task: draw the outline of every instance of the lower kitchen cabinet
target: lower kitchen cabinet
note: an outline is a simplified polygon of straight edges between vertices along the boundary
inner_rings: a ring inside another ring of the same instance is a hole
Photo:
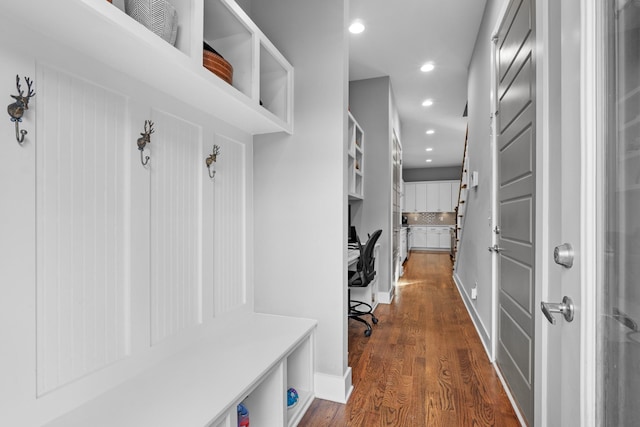
[[[410,239],[411,239],[410,245],[412,249],[418,249],[427,247],[427,227],[411,227]]]
[[[426,240],[426,247],[429,248],[439,248],[439,241],[440,227],[430,227],[427,229]]]
[[[451,249],[451,241],[450,228],[447,227],[442,229],[439,234],[439,248],[448,250]]]
[[[413,249],[435,249],[450,250],[450,226],[412,226],[410,236],[410,247]]]

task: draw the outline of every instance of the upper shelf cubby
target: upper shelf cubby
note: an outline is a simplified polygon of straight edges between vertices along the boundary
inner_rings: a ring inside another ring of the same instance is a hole
[[[54,2],[38,0],[22,0],[18,2],[0,2],[0,14],[7,16],[20,16],[23,26],[31,30],[20,37],[36,46],[44,37],[81,55],[101,62],[144,83],[252,134],[259,134],[283,131],[293,133],[293,68],[234,0],[168,0],[176,9],[178,16],[178,35],[174,47],[123,12],[123,0],[113,0],[113,4],[103,0],[58,0]],[[233,82],[231,86],[203,66],[203,41],[208,43],[233,66]]]
[[[288,122],[292,120],[291,116],[292,94],[292,84],[293,80],[291,77],[293,71],[291,67],[286,65],[286,61],[272,45],[261,42],[260,47],[260,101],[261,105],[281,120]]]
[[[255,73],[254,48],[253,36],[251,28],[247,26],[247,20],[238,15],[238,11],[230,8],[229,4],[222,1],[204,1],[204,40],[225,58],[233,67],[233,86],[248,97],[253,98],[253,77]]]

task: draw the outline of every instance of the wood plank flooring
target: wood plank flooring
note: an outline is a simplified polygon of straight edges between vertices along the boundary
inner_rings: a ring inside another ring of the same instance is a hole
[[[380,304],[376,310],[376,315],[380,320],[369,339],[363,336],[364,325],[349,320],[349,364],[352,368],[354,390],[347,405],[316,399],[300,423],[299,427],[386,426],[428,427],[479,426],[520,426],[517,418],[485,351],[451,277],[451,262],[447,253],[412,252],[392,305]]]

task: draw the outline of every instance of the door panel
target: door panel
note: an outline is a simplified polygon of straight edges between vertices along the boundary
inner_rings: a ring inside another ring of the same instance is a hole
[[[508,295],[526,312],[532,312],[533,308],[533,302],[531,289],[516,285],[519,283],[532,281],[533,272],[529,266],[520,263],[503,256],[501,263],[501,275],[500,280],[503,285],[501,290]]]
[[[530,333],[520,328],[517,321],[507,313],[507,310],[501,310],[502,336],[502,341],[508,343],[508,354],[510,358],[503,366],[507,366],[519,375],[511,376],[510,385],[512,388],[517,387],[522,387],[522,392],[526,392],[531,381],[532,367],[531,355],[533,348],[533,341],[530,336]]]
[[[503,182],[511,182],[532,173],[533,169],[533,131],[530,127],[523,132],[509,145],[502,149],[502,155],[499,167],[501,171]]]
[[[533,19],[531,14],[523,13],[519,13],[521,7],[528,7],[528,2],[515,1],[510,7],[506,15],[503,20],[504,23],[508,23],[508,26],[503,26],[500,48],[498,52],[499,70],[499,79],[501,83],[504,80],[506,75],[511,69],[517,54],[533,29]]]
[[[497,50],[497,62],[499,83],[497,160],[498,178],[498,206],[497,219],[501,230],[497,237],[498,245],[501,249],[498,255],[498,336],[497,363],[523,415],[531,425],[534,421],[533,380],[533,366],[535,339],[533,302],[534,296],[535,234],[535,72],[533,53],[533,0],[513,0],[510,5],[498,33]]]
[[[533,96],[533,86],[534,72],[531,58],[529,55],[521,68],[517,69],[513,81],[508,81],[508,86],[505,90],[500,99],[500,103],[499,128],[502,133],[520,114],[529,104],[532,100]],[[531,52],[531,47],[527,44],[525,47]]]

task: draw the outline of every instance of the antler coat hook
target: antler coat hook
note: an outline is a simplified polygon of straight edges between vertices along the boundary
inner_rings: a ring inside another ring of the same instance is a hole
[[[25,78],[27,85],[28,93],[25,97],[24,92],[21,88],[19,75],[16,75],[16,83],[18,94],[17,96],[12,95],[10,96],[17,101],[8,105],[7,110],[11,118],[10,120],[15,123],[16,139],[19,144],[23,144],[27,130],[19,130],[19,123],[22,122],[22,118],[24,111],[28,109],[28,100],[35,95],[35,93],[32,88],[33,81],[26,77]]]
[[[212,179],[214,178],[216,173],[215,168],[215,164],[214,164],[217,160],[217,157],[220,153],[220,148],[217,144],[213,146],[212,154],[207,157],[205,161],[207,166],[209,175]],[[213,173],[212,174],[212,169],[213,169]],[[213,164],[213,168],[211,166]]]
[[[151,142],[151,134],[155,131],[153,128],[154,123],[149,120],[145,120],[144,129],[144,133],[140,133],[141,137],[137,141],[138,150],[140,151],[140,159],[143,166],[145,166],[148,164],[150,157],[148,156],[143,156],[144,147]]]

